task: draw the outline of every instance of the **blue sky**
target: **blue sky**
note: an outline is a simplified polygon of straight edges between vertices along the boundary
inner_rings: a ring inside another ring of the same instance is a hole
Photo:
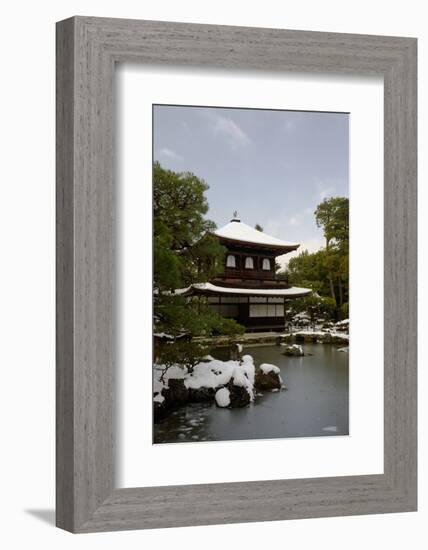
[[[323,245],[322,231],[316,227],[313,211],[323,198],[333,196],[348,196],[349,116],[343,113],[326,113],[172,106],[154,106],[154,157],[163,167],[178,171],[190,171],[203,178],[210,187],[206,195],[210,206],[207,216],[220,227],[229,222],[235,209],[242,221],[250,225],[260,224],[265,232],[281,239],[302,243],[299,252],[305,248],[313,252]]]

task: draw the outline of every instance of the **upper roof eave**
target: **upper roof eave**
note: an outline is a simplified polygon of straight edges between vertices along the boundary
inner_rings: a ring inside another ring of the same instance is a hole
[[[210,234],[216,237],[221,241],[228,244],[233,244],[239,246],[255,248],[279,252],[281,254],[292,251],[296,250],[300,247],[300,243],[291,243],[288,245],[283,245],[263,243],[256,243],[256,242],[240,240],[222,236],[223,235],[218,235],[214,232],[210,232]]]

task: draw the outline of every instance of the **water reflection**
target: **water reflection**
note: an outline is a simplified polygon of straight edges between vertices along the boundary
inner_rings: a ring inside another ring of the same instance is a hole
[[[257,366],[263,362],[275,364],[280,367],[283,380],[288,390],[274,393],[266,392],[258,396],[255,403],[242,409],[219,409],[215,405],[203,404],[193,404],[177,410],[154,427],[154,443],[165,443],[298,437],[347,435],[349,431],[348,408],[348,354],[339,352],[337,347],[324,344],[304,344],[304,349],[306,356],[302,357],[287,357],[281,354],[281,346],[262,346],[245,348],[245,352],[252,355]],[[210,353],[218,359],[227,359],[227,351],[219,349]]]

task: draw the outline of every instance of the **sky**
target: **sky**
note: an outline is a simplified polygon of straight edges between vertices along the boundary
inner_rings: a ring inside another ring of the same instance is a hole
[[[176,171],[189,171],[204,179],[210,187],[206,194],[209,205],[207,217],[215,222],[219,228],[229,222],[236,209],[241,220],[249,225],[260,224],[266,233],[287,241],[301,243],[299,250],[279,259],[284,266],[289,258],[303,250],[315,251],[324,245],[322,230],[316,226],[314,214],[317,205],[325,198],[333,196],[348,196],[349,115],[345,113],[325,113],[305,111],[284,111],[155,105],[153,125],[154,157],[163,167]]]

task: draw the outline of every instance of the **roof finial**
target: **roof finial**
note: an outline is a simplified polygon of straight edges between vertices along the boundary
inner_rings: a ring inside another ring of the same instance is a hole
[[[231,221],[232,222],[240,222],[240,220],[238,216],[238,212],[236,209],[233,213],[233,217]]]

